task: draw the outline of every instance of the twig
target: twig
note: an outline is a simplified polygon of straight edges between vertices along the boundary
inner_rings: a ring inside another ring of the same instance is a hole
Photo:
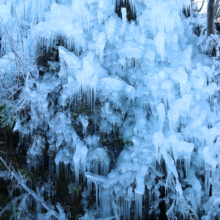
[[[22,46],[22,51],[23,61],[24,59],[24,47],[23,36],[20,22],[17,16],[16,10],[14,10],[14,11],[18,25],[20,33],[21,40]]]
[[[7,35],[7,38],[10,44],[12,50],[15,55],[20,62],[24,65],[23,61],[22,60],[18,54],[17,53],[15,49],[14,42],[13,38],[10,34],[7,27],[6,26],[2,18],[0,17],[1,24],[5,31]]]
[[[17,201],[25,196],[28,196],[30,194],[26,193],[28,194],[23,194],[11,200],[10,203],[9,203],[4,207],[0,213],[0,216],[2,216],[2,214],[6,211],[11,208],[11,205],[17,202]]]
[[[6,83],[3,75],[1,71],[0,69],[0,77],[1,75],[0,80],[2,84],[2,85],[6,91],[7,92],[11,95],[12,95],[12,93],[9,89]]]
[[[8,99],[9,100],[19,91],[24,87],[22,86],[14,92]]]
[[[0,153],[7,154],[6,152],[0,151]],[[4,143],[3,141],[2,143]],[[0,144],[1,144],[1,143],[0,142]]]
[[[204,5],[205,0],[203,0],[202,4],[200,8],[201,9],[197,9],[197,5],[196,5],[196,9],[191,9],[196,12],[201,12],[202,9]],[[192,1],[192,5],[195,4],[197,4],[193,2],[195,1]]]
[[[35,200],[36,201],[40,203],[44,209],[57,219],[60,220],[65,220],[67,219],[64,213],[58,213],[54,210],[50,208],[41,196],[36,193],[26,185],[24,179],[22,175],[17,173],[13,168],[10,168],[2,157],[0,157],[0,160],[4,165],[7,169],[10,175],[16,179],[18,183],[26,192],[32,196]],[[61,209],[58,203],[57,207],[59,211]]]

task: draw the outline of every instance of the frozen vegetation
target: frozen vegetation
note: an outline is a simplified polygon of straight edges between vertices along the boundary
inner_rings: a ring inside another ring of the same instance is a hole
[[[104,220],[137,219],[191,219],[214,220],[220,218],[220,126],[219,63],[219,37],[215,35],[207,39],[202,28],[205,23],[198,15],[187,16],[187,9],[190,4],[188,0],[20,0],[10,1],[0,0],[0,81],[0,103],[3,107],[1,121],[4,126],[14,123],[13,131],[19,132],[18,152],[22,147],[27,149],[27,166],[29,171],[43,166],[45,154],[49,157],[49,178],[37,189],[13,170],[11,178],[16,179],[25,192],[17,207],[23,212],[22,219],[78,219],[85,220],[100,219]],[[73,199],[81,198],[80,203],[83,209],[82,213],[73,213],[63,208],[58,203],[56,209],[49,201],[43,201],[43,195],[47,198],[54,197],[56,202],[56,194],[59,189],[55,185],[63,173]],[[34,199],[35,205],[34,211],[28,206],[30,193]],[[216,48],[216,57],[211,57],[214,48]],[[2,172],[0,176],[5,178],[6,174]]]

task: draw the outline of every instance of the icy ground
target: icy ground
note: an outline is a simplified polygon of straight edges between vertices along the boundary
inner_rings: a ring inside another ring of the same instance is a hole
[[[202,53],[197,45],[198,37],[193,33],[190,18],[186,18],[181,9],[191,3],[187,0],[129,0],[131,14],[136,15],[136,21],[127,19],[127,10],[120,1],[88,0],[17,0],[13,4],[1,0],[0,13],[2,20],[9,28],[14,39],[16,51],[27,60],[29,69],[25,73],[25,80],[16,109],[19,112],[14,130],[18,130],[23,138],[32,137],[27,162],[32,166],[37,166],[47,141],[49,145],[48,154],[53,154],[58,178],[61,166],[69,167],[75,176],[75,183],[83,186],[83,201],[85,212],[83,220],[98,219],[145,219],[157,217],[164,209],[168,219],[198,219],[207,220],[220,218],[220,156],[220,128],[218,70],[213,59]],[[0,63],[2,74],[6,73],[6,68],[12,71],[17,67],[10,62],[16,55],[12,49],[7,34],[2,34]],[[88,198],[94,191],[97,195],[93,208],[87,209]],[[116,136],[121,140],[121,150],[113,149],[111,144]],[[39,72],[30,61],[37,59]],[[5,80],[13,84],[9,73]],[[114,12],[117,4],[118,14]],[[22,28],[22,38],[20,32]]]

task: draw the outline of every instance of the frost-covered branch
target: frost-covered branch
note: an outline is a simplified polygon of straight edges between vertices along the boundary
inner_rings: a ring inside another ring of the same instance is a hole
[[[22,30],[21,25],[19,19],[16,14],[17,27],[18,25],[20,36],[21,46],[21,50],[20,54],[17,50],[16,40],[14,39],[13,35],[10,31],[7,25],[3,20],[1,16],[0,19],[0,25],[1,33],[8,42],[10,46],[11,51],[12,51],[14,56],[15,68],[15,69],[7,71],[8,72],[12,75],[10,76],[15,76],[16,82],[14,85],[13,89],[15,93],[12,92],[10,96],[10,97],[15,95],[20,89],[22,76],[23,75],[27,72],[27,65],[25,65],[24,50],[24,44]],[[5,88],[9,86],[7,86],[4,84],[6,84],[10,83],[5,81],[2,83],[4,86],[3,87],[8,93],[8,89]],[[1,79],[1,83],[3,80],[4,79]]]
[[[2,73],[0,69],[0,81],[2,85],[2,86],[5,90],[10,96],[13,94],[10,90],[7,84],[5,79],[4,78],[4,77]]]
[[[21,41],[22,47],[22,55],[24,61],[24,46],[23,35],[21,26],[20,21],[17,15],[16,11],[14,11],[15,13],[16,19],[19,29]]]
[[[3,213],[11,209],[11,205],[12,207],[15,203],[16,205],[16,202],[24,197],[29,195],[28,192],[27,194],[23,194],[13,199],[4,207],[0,213],[0,218],[3,214]]]
[[[2,18],[0,16],[0,24],[2,28],[3,28],[6,35],[11,48],[16,57],[19,61],[20,63],[24,65],[23,61],[19,55],[18,54],[16,50],[15,43],[12,35],[9,31],[9,29],[8,29],[6,24],[4,22]]]
[[[58,203],[57,206],[58,211],[59,209],[59,213],[52,209],[48,205],[41,196],[36,193],[26,185],[25,180],[21,174],[17,173],[14,169],[9,167],[6,162],[1,156],[0,159],[0,160],[4,165],[7,169],[11,177],[15,178],[20,186],[29,194],[33,197],[36,202],[40,203],[45,210],[52,216],[59,220],[63,220],[67,219],[66,216],[61,207]]]

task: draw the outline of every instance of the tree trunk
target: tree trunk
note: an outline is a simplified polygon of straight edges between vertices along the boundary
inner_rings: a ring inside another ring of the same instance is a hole
[[[215,34],[214,18],[215,14],[214,11],[215,13],[215,0],[209,0],[207,10],[207,37],[211,35],[211,34]]]

